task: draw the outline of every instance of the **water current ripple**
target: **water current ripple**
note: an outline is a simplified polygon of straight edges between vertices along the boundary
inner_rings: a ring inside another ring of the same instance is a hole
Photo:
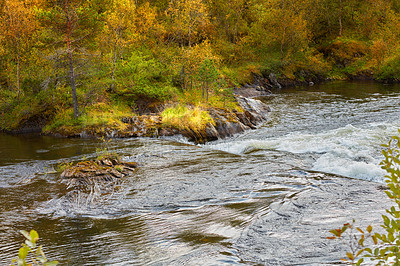
[[[121,154],[125,160],[138,162],[140,167],[135,173],[95,195],[84,192],[78,195],[59,182],[58,175],[52,171],[59,161],[96,157],[96,148],[104,145],[95,140],[61,139],[33,136],[29,137],[0,135],[0,242],[0,264],[7,265],[18,251],[22,238],[17,230],[34,228],[42,237],[41,241],[49,258],[59,260],[64,265],[271,265],[330,265],[339,263],[345,251],[345,246],[326,239],[330,230],[356,218],[361,226],[378,223],[385,207],[390,204],[382,190],[383,174],[378,164],[381,159],[380,147],[400,126],[400,88],[370,83],[338,83],[280,91],[264,99],[272,108],[270,119],[260,128],[232,138],[203,145],[193,145],[182,139],[132,139],[112,140],[109,148]]]

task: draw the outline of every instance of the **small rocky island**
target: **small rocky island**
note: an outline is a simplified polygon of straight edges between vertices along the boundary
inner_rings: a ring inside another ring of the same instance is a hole
[[[69,187],[73,187],[86,186],[94,185],[100,182],[110,182],[128,175],[134,172],[137,167],[137,163],[133,162],[125,162],[116,155],[106,155],[98,158],[94,160],[83,161],[69,167],[64,170],[61,175],[62,182],[65,182]]]

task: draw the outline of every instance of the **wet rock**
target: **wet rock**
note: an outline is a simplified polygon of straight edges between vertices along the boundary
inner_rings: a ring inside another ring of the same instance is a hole
[[[385,79],[374,79],[377,81],[384,84],[393,84],[400,83],[400,79],[396,78],[389,78]]]
[[[259,100],[247,98],[241,96],[237,96],[236,99],[243,110],[242,112],[236,111],[230,112],[220,109],[213,109],[209,110],[209,115],[214,119],[215,124],[208,124],[205,130],[201,131],[197,131],[185,130],[182,134],[190,140],[196,143],[205,143],[203,142],[234,136],[232,135],[238,134],[250,129],[255,129],[262,123],[267,120],[268,114],[270,112],[270,108],[264,103]]]
[[[274,73],[270,73],[269,76],[269,80],[273,85],[279,89],[283,88],[282,87],[280,83],[279,83],[277,78],[275,74]]]
[[[235,95],[239,95],[243,97],[250,98],[254,98],[267,96],[271,95],[271,91],[269,89],[263,88],[259,86],[255,86],[257,87],[252,87],[244,88],[246,87],[236,88],[232,91]]]
[[[80,185],[93,185],[100,181],[112,181],[116,178],[121,178],[134,172],[137,167],[137,163],[133,162],[124,162],[120,160],[116,157],[110,156],[106,156],[97,160],[80,162],[73,166],[69,167],[63,171],[61,175],[61,179],[67,183],[69,187]]]
[[[374,78],[374,74],[372,70],[362,70],[364,71],[359,71],[356,73],[352,74],[348,73],[347,75],[347,79],[350,80],[373,80]]]
[[[37,133],[41,133],[43,128],[49,120],[49,117],[45,115],[39,114],[33,116],[26,120],[21,121],[19,126],[17,128],[10,130],[2,130],[0,127],[0,131],[3,131],[10,134],[24,134]]]
[[[162,128],[158,131],[158,135],[161,136],[172,136],[176,135],[180,133],[179,130],[172,128]]]

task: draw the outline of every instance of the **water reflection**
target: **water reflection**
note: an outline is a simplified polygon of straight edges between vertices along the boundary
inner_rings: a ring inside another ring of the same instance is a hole
[[[68,139],[58,138],[36,135],[11,135],[0,133],[0,166],[33,160],[55,160],[65,158],[69,158],[80,155],[95,152],[99,141],[86,139],[87,140],[77,139]]]

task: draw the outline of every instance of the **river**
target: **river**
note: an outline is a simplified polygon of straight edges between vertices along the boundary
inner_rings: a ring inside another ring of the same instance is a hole
[[[51,259],[57,259],[64,265],[324,265],[339,264],[347,249],[342,243],[326,239],[330,230],[354,219],[359,226],[378,225],[385,208],[391,205],[383,191],[384,173],[378,165],[382,158],[380,144],[385,143],[400,127],[400,86],[379,84],[368,82],[333,82],[315,86],[282,90],[262,99],[272,108],[269,120],[259,128],[231,138],[202,145],[193,145],[182,138],[162,139],[114,139],[107,145],[98,140],[78,139],[65,139],[28,135],[20,136],[0,135],[0,265],[7,265],[17,253],[23,238],[18,231],[34,229],[39,232],[46,255]],[[122,155],[125,160],[138,162],[140,167],[134,175],[127,177],[99,192],[92,194],[71,191],[58,181],[59,175],[54,170],[60,162],[93,158],[103,146]]]

